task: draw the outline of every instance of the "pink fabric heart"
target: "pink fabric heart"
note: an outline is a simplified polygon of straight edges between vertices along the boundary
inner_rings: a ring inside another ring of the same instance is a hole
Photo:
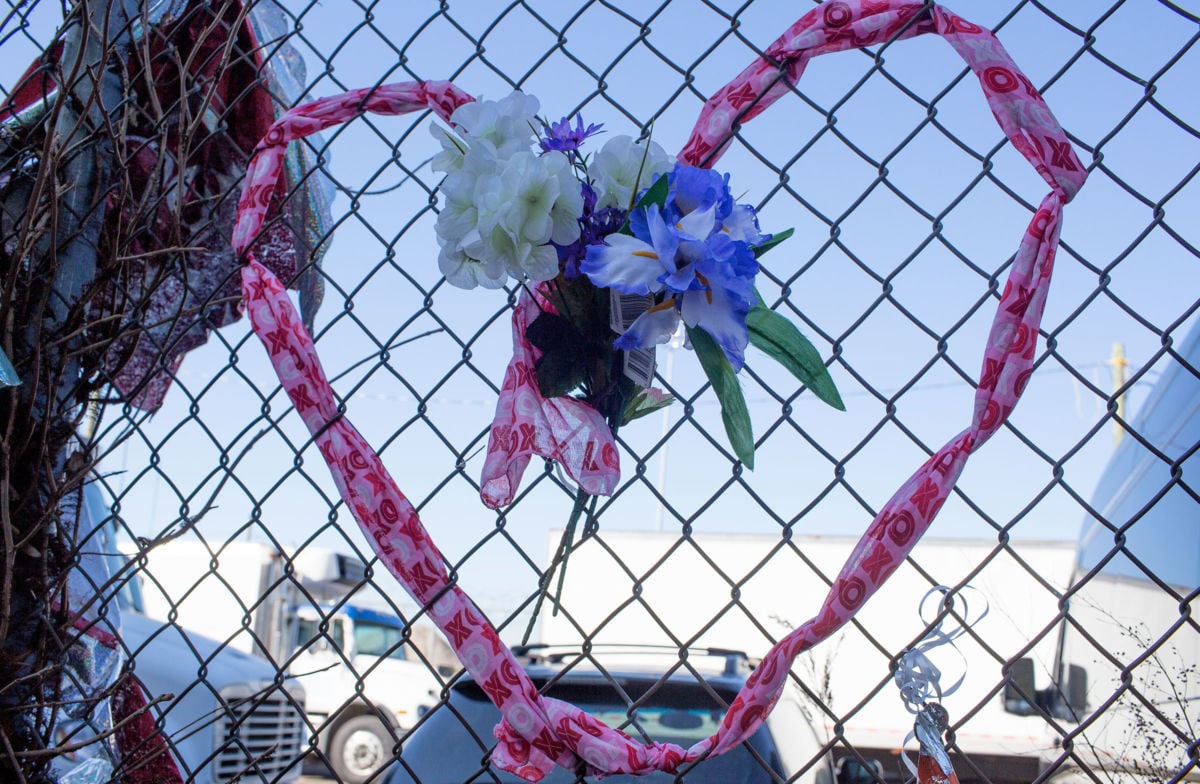
[[[1052,188],[1021,237],[986,345],[970,424],[934,454],[897,491],[863,534],[815,615],[772,648],[731,705],[717,733],[687,749],[667,744],[643,744],[563,703],[542,697],[484,615],[448,576],[442,556],[377,455],[340,412],[309,337],[277,279],[253,259],[243,270],[243,296],[255,331],[263,341],[285,389],[316,440],[345,501],[384,564],[439,625],[466,668],[502,712],[493,763],[530,781],[538,781],[556,764],[573,771],[582,765],[592,776],[668,770],[735,748],[761,725],[785,687],[793,659],[847,623],[911,551],[948,497],[968,457],[1004,424],[1024,390],[1032,370],[1039,327],[1060,232],[1062,207],[1083,183],[1087,173],[1044,101],[991,33],[935,5],[891,0],[834,0],[810,10],[745,71],[708,101],[680,159],[690,164],[710,166],[729,143],[735,129],[787,93],[813,55],[935,33],[945,38],[972,68],[1003,131]],[[494,441],[503,444],[486,473],[501,484],[484,483],[485,500],[507,504],[532,453],[563,460],[578,481],[615,482],[615,473],[603,468],[603,420],[539,397],[532,377],[534,350],[520,338],[538,306],[525,296],[514,313],[514,358],[506,376]],[[250,170],[234,245],[242,253],[261,227],[271,191],[277,186],[283,146],[293,139],[368,111],[394,114],[431,107],[445,119],[468,95],[443,82],[391,85],[322,100],[293,109],[272,128]],[[546,426],[539,446],[537,432],[519,437],[513,449],[512,426]],[[598,446],[570,446],[572,433]],[[501,460],[505,455],[520,464],[514,474]]]

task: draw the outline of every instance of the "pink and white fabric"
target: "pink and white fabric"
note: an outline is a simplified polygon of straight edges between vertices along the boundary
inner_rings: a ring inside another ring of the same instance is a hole
[[[679,159],[693,165],[712,166],[739,125],[758,115],[799,78],[810,56],[929,33],[944,36],[976,73],[995,116],[1013,144],[1035,167],[1051,188],[1023,235],[988,338],[970,425],[933,455],[898,490],[867,529],[814,616],[778,643],[766,656],[729,709],[717,734],[690,747],[641,743],[564,703],[540,696],[487,619],[448,576],[442,556],[376,454],[340,412],[312,345],[279,281],[250,255],[243,271],[244,304],[284,386],[327,461],[343,498],[386,566],[439,625],[466,668],[498,706],[503,716],[491,762],[530,781],[538,781],[556,764],[594,776],[665,771],[734,748],[758,728],[782,692],[793,660],[849,621],[911,551],[945,501],[968,457],[1005,423],[1029,379],[1061,224],[1061,210],[1082,184],[1087,174],[1045,103],[991,33],[933,4],[855,0],[823,3],[805,15],[757,61],[709,101]],[[444,118],[469,97],[446,82],[423,82],[363,90],[297,107],[278,121],[264,140],[248,177],[234,243],[243,252],[260,229],[287,142],[366,112],[395,113],[431,109]],[[523,414],[542,427],[540,397],[513,406],[511,422]],[[520,332],[535,303],[522,299],[513,322]],[[526,363],[525,378],[511,378],[513,389],[532,384]],[[502,504],[514,480],[506,475],[509,485],[491,497]],[[562,430],[541,444],[561,445]],[[518,337],[516,351],[529,351]]]
[[[620,476],[619,455],[612,432],[600,413],[585,402],[566,396],[548,399],[541,397],[534,370],[540,354],[526,339],[527,326],[544,310],[553,311],[553,307],[545,299],[536,303],[527,290],[523,290],[513,315],[513,354],[505,374],[489,436],[489,442],[481,478],[481,498],[488,507],[497,508],[511,503],[532,455],[537,454],[557,461],[582,490],[592,495],[612,495]]]
[[[226,195],[238,186],[256,144],[304,79],[302,60],[279,29],[289,19],[275,3],[206,2],[139,3],[132,46],[140,55],[113,59],[127,87],[119,150],[98,163],[103,171],[120,168],[123,189],[113,189],[102,209],[104,225],[90,314],[97,324],[119,319],[120,328],[103,359],[104,371],[125,402],[144,411],[158,411],[187,353],[205,343],[210,332],[237,320],[238,262],[228,239],[237,211]],[[320,300],[319,254],[313,254],[329,224],[322,176],[305,167],[289,175],[291,191],[285,201],[280,193],[270,209],[274,218],[255,241],[259,259],[300,292],[305,313],[315,312]],[[0,105],[0,120],[9,120],[53,97],[64,68],[60,38],[32,63]],[[119,236],[123,244],[115,248],[108,243]],[[0,182],[11,172],[0,171]]]

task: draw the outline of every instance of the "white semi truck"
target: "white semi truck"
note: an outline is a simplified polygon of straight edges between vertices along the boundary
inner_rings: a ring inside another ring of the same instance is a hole
[[[1056,716],[1069,735],[1046,748],[1046,759],[1054,768],[1053,784],[1071,784],[1093,781],[1087,770],[1102,772],[1101,780],[1128,782],[1200,781],[1196,760],[1200,723],[1200,624],[1196,623],[1200,586],[1200,334],[1200,324],[1175,348],[1180,359],[1167,355],[1161,362],[1162,372],[1101,476],[1080,536],[1067,603],[1070,615],[1057,631],[1059,643],[1053,667],[1048,672],[1018,661],[1006,702],[1015,713]]]
[[[954,722],[981,705],[956,732],[955,742],[994,784],[1027,784],[1039,775],[1039,753],[1047,744],[1043,722],[1007,712],[996,685],[1004,682],[1003,661],[1022,657],[1034,633],[1051,624],[1058,614],[1058,598],[1040,585],[1039,578],[1061,591],[1069,584],[1076,544],[1064,541],[1024,541],[1011,544],[1014,555],[982,540],[925,538],[914,554],[930,575],[905,562],[848,626],[799,660],[794,672],[833,712],[832,716],[810,702],[811,719],[826,741],[842,737],[867,759],[876,760],[886,781],[902,782],[907,774],[896,755],[913,724],[891,679],[891,660],[924,630],[917,608],[936,580],[949,586],[961,581],[990,554],[997,554],[969,583],[978,590],[962,592],[971,617],[987,612],[957,644],[961,657],[947,646],[928,654],[943,671],[942,685],[949,688],[962,673],[962,685],[943,701]],[[603,543],[587,541],[570,555],[560,614],[542,611],[539,640],[552,644],[580,645],[579,628],[590,635],[592,644],[696,645],[745,651],[750,657],[761,657],[773,642],[815,612],[828,589],[828,583],[838,572],[857,539],[847,536],[794,536],[782,546],[778,535],[695,533],[681,543],[678,532],[616,531],[602,527],[598,534]],[[1027,651],[1031,662],[1050,673],[1056,657],[1053,636]],[[548,555],[557,547],[560,531],[549,532]],[[975,780],[961,764],[960,780]],[[929,600],[926,618],[938,602]],[[839,743],[834,755],[846,753]]]
[[[278,679],[278,671],[265,662],[204,635],[147,616],[139,581],[128,579],[129,567],[119,548],[124,533],[97,480],[85,485],[79,512],[81,559],[71,579],[72,604],[87,607],[100,629],[120,639],[122,663],[127,653],[133,673],[154,701],[150,708],[184,779],[191,784],[287,784],[301,776],[300,759],[307,744],[304,707],[305,689],[295,678]],[[107,775],[92,775],[109,769],[102,742],[87,744],[88,738],[107,729],[94,723],[95,715],[68,710],[57,714],[52,738],[57,744],[82,747],[54,759],[54,773],[63,778],[76,771],[78,780],[107,780]]]
[[[305,685],[308,721],[329,767],[347,784],[363,782],[392,759],[392,749],[423,713],[440,700],[442,685],[433,669],[449,649],[429,626],[410,626],[395,613],[359,603],[351,593],[365,581],[361,559],[311,546],[289,557],[265,543],[237,541],[212,549],[200,539],[175,540],[150,548],[145,554],[143,590],[148,615],[199,630],[232,648],[264,659]]]

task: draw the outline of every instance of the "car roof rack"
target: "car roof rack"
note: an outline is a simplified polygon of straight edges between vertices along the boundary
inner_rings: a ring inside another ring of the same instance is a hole
[[[633,656],[651,654],[673,654],[683,659],[698,655],[724,659],[723,675],[738,675],[754,669],[758,662],[743,651],[729,648],[697,646],[678,647],[669,645],[592,643],[585,646],[564,644],[530,643],[511,646],[511,650],[516,657],[529,663],[550,665],[561,664],[570,659],[583,658],[599,653],[609,656]]]

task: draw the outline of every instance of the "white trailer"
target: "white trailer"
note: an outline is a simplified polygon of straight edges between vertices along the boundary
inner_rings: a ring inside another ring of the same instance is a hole
[[[896,754],[913,725],[891,680],[890,662],[924,632],[917,608],[934,583],[955,586],[986,560],[988,564],[968,582],[975,590],[962,593],[975,616],[986,606],[988,613],[956,644],[963,658],[946,646],[930,653],[947,688],[963,673],[962,686],[943,701],[953,721],[980,707],[956,732],[955,742],[993,782],[1027,782],[1035,778],[1048,743],[1044,720],[1007,713],[1003,699],[1004,663],[1026,655],[1045,676],[1054,671],[1057,634],[1048,634],[1030,649],[1031,639],[1057,622],[1058,596],[1070,583],[1076,548],[1074,541],[1021,541],[1002,551],[993,541],[928,538],[913,553],[929,577],[907,561],[860,611],[856,621],[803,657],[794,670],[807,687],[834,710],[831,716],[813,705],[813,722],[831,739],[842,737],[857,750],[881,762],[889,780],[902,777]],[[778,536],[617,531],[602,527],[595,538],[584,541],[569,557],[560,614],[541,612],[540,641],[577,646],[586,635],[593,644],[699,645],[742,650],[754,657],[763,655],[774,641],[813,615],[856,541],[853,537],[795,536],[786,542]],[[547,556],[552,558],[562,531],[549,532]]]
[[[1184,340],[1175,342],[1178,357],[1170,357],[1099,480],[1082,529],[1068,603],[1071,618],[1061,626],[1056,666],[1048,674],[1026,664],[1020,668],[1010,699],[1014,711],[1055,715],[1072,736],[1049,757],[1057,769],[1052,784],[1077,784],[1095,780],[1090,771],[1103,770],[1111,780],[1137,784],[1167,781],[1200,781],[1196,758],[1200,724],[1200,629],[1195,612],[1200,589],[1200,503],[1197,499],[1200,448],[1200,325],[1196,325]]]

